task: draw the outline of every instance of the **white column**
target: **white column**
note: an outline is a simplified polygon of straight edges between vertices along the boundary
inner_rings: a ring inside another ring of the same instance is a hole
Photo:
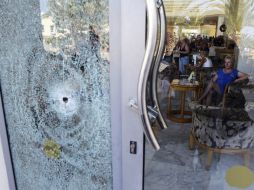
[[[220,27],[223,23],[224,25],[225,17],[223,16],[218,16],[217,26],[217,30],[216,35],[217,36],[223,35],[223,32],[220,31]]]

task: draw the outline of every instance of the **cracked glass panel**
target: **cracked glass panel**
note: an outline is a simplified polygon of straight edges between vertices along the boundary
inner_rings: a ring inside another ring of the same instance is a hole
[[[17,1],[0,1],[0,65],[1,91],[3,98],[9,141],[12,157],[17,188],[28,190],[81,190],[88,189],[93,190],[112,189],[111,142],[109,88],[108,33],[109,29],[108,18],[108,0],[45,0],[35,1],[31,0]]]

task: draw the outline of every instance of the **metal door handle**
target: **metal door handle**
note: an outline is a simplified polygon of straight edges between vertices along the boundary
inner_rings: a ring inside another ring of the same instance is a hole
[[[150,71],[154,58],[154,54],[156,51],[156,45],[158,30],[157,25],[158,27],[158,16],[157,1],[153,0],[146,0],[147,10],[147,37],[146,46],[142,67],[140,73],[138,87],[138,96],[137,101],[139,109],[139,114],[140,114],[143,125],[143,130],[146,137],[149,143],[153,146],[155,150],[159,150],[161,148],[160,147],[154,134],[152,130],[151,122],[151,117],[154,118],[153,116],[158,117],[152,114],[151,113],[151,107],[148,108],[147,99],[147,88]]]
[[[164,6],[162,0],[157,0],[157,5],[159,12],[160,28],[160,36],[157,51],[157,53],[153,69],[152,80],[152,96],[155,108],[158,113],[158,123],[159,123],[161,128],[163,129],[167,128],[167,126],[163,117],[160,111],[159,106],[157,92],[157,86],[158,70],[165,47],[166,29],[166,16]]]

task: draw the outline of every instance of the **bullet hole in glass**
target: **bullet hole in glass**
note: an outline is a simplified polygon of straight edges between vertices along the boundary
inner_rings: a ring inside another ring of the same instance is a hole
[[[83,73],[84,71],[84,66],[81,66],[80,69]]]
[[[63,102],[67,103],[68,102],[68,98],[67,97],[63,97]]]

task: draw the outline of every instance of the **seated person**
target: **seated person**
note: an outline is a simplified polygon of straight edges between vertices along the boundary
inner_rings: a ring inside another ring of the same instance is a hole
[[[226,86],[230,84],[230,83],[234,83],[243,80],[248,79],[248,74],[241,72],[233,68],[232,58],[230,56],[226,56],[224,60],[224,68],[222,69],[220,69],[215,73],[202,96],[200,97],[199,102],[205,101],[205,103],[207,106],[211,105],[211,103],[212,97],[217,96],[216,103],[214,104],[217,104],[221,102]]]
[[[197,80],[201,82],[202,78],[203,79],[208,77],[204,77],[208,75],[210,76],[211,69],[213,66],[212,62],[207,56],[207,52],[203,51],[201,51],[199,55],[197,57],[197,63],[194,65],[189,64],[187,67],[187,69],[192,71],[193,72],[189,75],[195,75]]]
[[[207,52],[203,51],[201,51],[199,56],[198,58],[198,62],[196,66],[195,66],[196,68],[207,67],[212,67],[212,62],[207,56]]]
[[[195,62],[193,66],[193,64],[188,64],[188,66],[192,71],[196,70],[195,71],[200,69],[203,68],[209,68],[213,66],[211,59],[207,57],[207,52],[203,51],[200,51],[199,55],[195,55],[196,57],[196,61],[197,59],[196,64]]]

